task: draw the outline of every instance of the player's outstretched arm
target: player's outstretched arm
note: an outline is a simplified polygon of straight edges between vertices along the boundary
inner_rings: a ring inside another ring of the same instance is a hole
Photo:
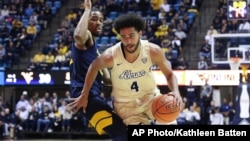
[[[84,84],[83,89],[80,96],[79,97],[70,99],[72,102],[69,104],[68,105],[73,112],[76,113],[82,106],[83,110],[84,113],[88,102],[88,97],[91,86],[92,88],[93,83],[97,76],[98,72],[99,71],[104,69],[105,68],[111,68],[113,65],[113,59],[108,50],[110,50],[111,49],[107,49],[104,53],[98,56],[98,58],[93,61],[89,67],[88,71],[86,75],[85,83]]]
[[[74,40],[76,44],[76,46],[80,49],[86,49],[86,45],[85,45],[88,40],[92,38],[92,34],[91,33],[88,29],[88,24],[89,18],[91,11],[92,5],[91,0],[84,0],[84,12],[77,25],[74,31]],[[91,39],[90,41],[92,41]]]
[[[153,63],[155,63],[159,68],[162,72],[166,78],[168,83],[168,86],[172,92],[177,97],[175,97],[178,103],[182,105],[183,103],[182,98],[180,94],[178,83],[176,76],[173,72],[171,64],[165,57],[165,56],[161,49],[158,45],[152,44],[152,47],[150,52]]]

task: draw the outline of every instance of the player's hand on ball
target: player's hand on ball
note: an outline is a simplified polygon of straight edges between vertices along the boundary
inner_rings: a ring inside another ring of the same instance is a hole
[[[174,95],[174,98],[176,99],[174,99],[176,102],[180,107],[182,109],[184,104],[183,103],[183,99],[180,94],[181,93],[175,92],[170,92],[167,94]]]

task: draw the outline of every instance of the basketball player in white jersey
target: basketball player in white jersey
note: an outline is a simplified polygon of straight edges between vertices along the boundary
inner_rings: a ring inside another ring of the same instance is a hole
[[[176,77],[173,72],[169,61],[165,57],[161,49],[158,45],[140,39],[143,31],[145,22],[143,18],[135,13],[122,15],[115,20],[114,27],[121,37],[121,42],[105,50],[90,66],[87,73],[82,93],[78,98],[72,99],[74,101],[68,105],[77,112],[80,107],[86,108],[89,91],[97,74],[98,71],[104,68],[110,68],[112,85],[112,95],[114,99],[114,109],[123,120],[126,125],[145,124],[145,125],[150,124],[150,120],[154,120],[151,110],[151,104],[156,96],[160,94],[151,69],[151,68],[155,63],[166,77],[161,79],[167,79],[168,85],[178,104],[182,105],[183,103],[182,98],[180,94]]]

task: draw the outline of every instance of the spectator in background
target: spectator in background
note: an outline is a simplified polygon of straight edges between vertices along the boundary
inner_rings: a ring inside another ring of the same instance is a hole
[[[158,26],[156,32],[155,30],[155,35],[158,39],[159,38],[168,34],[168,29],[169,27],[167,21],[166,23],[166,19],[161,19],[161,24]]]
[[[25,94],[22,94],[20,97],[20,98],[17,103],[15,109],[17,110],[21,110],[23,108],[27,109],[29,104],[28,100],[25,98]]]
[[[211,45],[210,45],[208,40],[205,40],[205,42],[201,47],[199,53],[199,58],[205,57],[206,58],[210,58],[211,56]]]
[[[5,48],[1,43],[0,45],[0,67],[4,65],[5,63],[5,58],[6,52]]]
[[[150,26],[146,27],[145,33],[144,31],[143,33],[143,38],[149,41],[154,42],[155,42],[155,37],[154,32],[151,26]]]
[[[127,12],[128,10],[128,1],[126,0],[122,0],[120,4],[119,12]]]
[[[44,11],[42,10],[41,9],[40,13],[37,18],[38,23],[42,28],[43,30],[47,28],[48,24],[48,15],[45,15]]]
[[[50,42],[48,42],[42,47],[41,51],[42,49],[42,54],[47,55],[48,55],[48,54],[52,49],[50,47]]]
[[[194,101],[192,104],[193,107],[195,111],[199,113],[200,116],[201,112],[201,108],[197,101]]]
[[[112,25],[113,23],[111,19],[108,18],[104,21],[103,26],[103,31],[101,36],[107,36],[108,37],[115,36],[115,35],[112,31],[113,26]]]
[[[61,21],[61,22],[57,30],[57,31],[62,37],[63,32],[69,28],[70,26],[71,21],[66,17]]]
[[[27,101],[29,102],[29,100],[28,91],[24,90],[22,93],[22,94]],[[30,109],[28,107],[31,105],[27,105],[27,109]]]
[[[176,35],[179,40],[180,38],[181,44],[182,45],[184,43],[186,38],[187,38],[187,34],[185,32],[182,28],[181,26],[177,26],[177,30],[175,32],[175,37]]]
[[[69,49],[68,50],[68,46],[63,43],[65,42],[63,42],[59,43],[59,46],[54,49],[56,50],[58,54],[61,54],[65,55]]]
[[[168,24],[171,20],[172,19],[175,17],[176,13],[175,9],[172,8],[174,7],[170,7],[169,13],[168,11],[166,14],[166,20]],[[176,17],[177,17],[177,16],[176,15]]]
[[[218,18],[220,17],[215,17],[213,21],[212,27],[213,26],[215,30],[220,31],[220,30],[222,26],[222,19]]]
[[[145,18],[145,21],[146,25],[145,23],[146,29],[149,27],[150,27],[156,23],[156,20],[155,22],[156,19],[153,19],[149,13]],[[153,30],[154,30],[154,29],[153,28]]]
[[[19,62],[19,55],[16,51],[16,49],[12,41],[11,40],[10,38],[8,41],[8,42],[5,47],[6,49],[6,63],[9,64],[7,65],[11,67],[15,64],[18,64]]]
[[[70,10],[70,12],[68,13],[66,17],[68,20],[69,21],[73,20],[77,18],[77,14],[73,11],[75,10]]]
[[[229,30],[228,20],[227,19],[223,19],[222,21],[222,25],[220,29],[220,30],[217,31],[221,34],[229,33],[230,29]]]
[[[204,97],[209,96],[207,95],[212,96],[213,89],[212,86],[207,82],[209,81],[206,77],[205,82],[206,83],[202,86],[201,87],[200,98],[202,99]]]
[[[62,131],[70,131],[71,128],[70,121],[72,117],[73,113],[70,109],[69,107],[66,107],[65,111],[64,112],[63,114],[62,112]]]
[[[1,27],[0,30],[0,39],[1,37],[3,41],[6,37],[7,39],[9,35],[9,31],[10,32],[8,27],[7,27],[5,22],[3,22]]]
[[[32,12],[31,16],[29,18],[29,23],[33,22],[36,26],[38,23],[38,14],[35,10],[34,12]]]
[[[34,62],[37,69],[40,69],[40,63],[44,62],[45,60],[45,56],[42,52],[41,50],[38,50],[36,54],[35,54],[33,58],[33,62]]]
[[[37,68],[36,64],[33,59],[30,59],[30,61],[28,65],[27,66],[27,70],[31,71],[36,70],[38,70],[38,66]]]
[[[205,39],[208,43],[211,47],[212,41],[212,35],[214,35],[218,34],[218,32],[215,28],[214,30],[214,27],[211,25],[209,29],[208,28],[207,32],[205,36]]]
[[[14,18],[14,20],[12,22],[12,28],[10,30],[10,34],[9,35],[13,37],[17,37],[18,35],[21,36],[18,34],[21,34],[23,29],[25,29],[23,22],[16,18]]]
[[[65,101],[69,101],[70,97],[70,92],[69,91],[65,91],[65,94],[63,98]]]
[[[206,61],[204,56],[201,56],[199,61],[198,62],[198,70],[207,70],[208,69],[208,65]]]
[[[193,105],[192,104],[189,108],[189,109],[186,113],[186,118],[187,124],[191,125],[195,125],[199,124],[199,123],[201,119],[200,114],[196,111],[195,110]]]
[[[185,93],[187,100],[187,104],[186,102],[187,107],[190,107],[196,100],[197,102],[198,92],[197,87],[195,86],[193,86],[193,82],[191,79],[189,82],[189,85],[185,87]]]
[[[53,16],[52,13],[50,6],[47,4],[45,4],[45,6],[43,10],[45,15],[46,15],[47,18],[46,18],[48,22],[48,24],[50,24]]]
[[[222,114],[224,118],[223,124],[225,125],[229,125],[230,121],[229,116],[229,114],[233,108],[233,107],[230,106],[228,101],[227,98],[223,98],[222,101],[222,105],[220,107],[220,111]]]
[[[181,108],[180,114],[179,115],[177,119],[176,118],[177,122],[177,125],[187,125],[186,116],[186,110],[185,112],[184,108]]]
[[[238,32],[238,28],[240,23],[239,22],[237,19],[232,19],[234,20],[228,20],[228,23],[229,33],[234,33]]]
[[[19,128],[21,130],[26,129],[26,125],[25,127],[26,123],[27,118],[28,119],[29,112],[27,108],[28,107],[23,107],[25,106],[21,107],[18,111],[18,109],[16,109],[16,118],[17,116],[16,121],[17,121],[16,124]]]
[[[64,66],[67,66],[68,60],[67,62],[66,56],[62,53],[64,52],[58,52],[56,56],[55,55],[54,66],[55,66],[60,68]]]
[[[29,17],[30,17],[35,10],[33,7],[34,6],[30,3],[27,5],[29,6],[24,9],[25,13],[26,16]]]
[[[206,61],[208,65],[208,69],[216,69],[217,68],[218,70],[218,65],[217,64],[213,64],[211,58],[206,58]]]
[[[204,115],[209,116],[212,114],[213,114],[215,107],[216,107],[215,104],[214,100],[211,100],[209,104],[208,106],[207,104],[207,108],[205,112],[204,110]],[[212,123],[211,122],[210,118],[207,118],[207,121],[203,121],[205,122],[203,123],[207,125],[208,123],[208,125]]]
[[[235,116],[235,111],[236,113],[233,101],[229,101],[229,106],[232,108],[230,108],[228,116],[229,116],[229,124],[231,124],[232,123]]]
[[[55,57],[52,53],[52,51],[49,51],[47,55],[45,55],[45,62],[47,65],[47,69],[46,67],[47,70],[51,69],[52,65],[53,66],[55,61]]]
[[[183,31],[185,34],[187,39],[188,27],[187,23],[185,23],[183,19],[180,19],[178,23],[177,24],[177,28],[181,27],[180,28],[182,32]],[[183,41],[183,43],[184,43],[184,42]]]
[[[59,97],[57,92],[55,90],[52,94],[51,100],[52,104],[53,105],[57,105],[58,108],[59,104]]]
[[[172,48],[171,46],[172,51],[171,51],[173,59],[174,59],[176,62],[181,53],[182,49],[180,45],[180,41],[175,35],[174,40],[172,40]]]
[[[210,107],[212,99],[212,86],[210,85],[206,82],[205,82],[206,83],[205,85],[201,87],[202,94],[204,94],[204,95],[201,99],[200,103],[201,107],[201,112],[202,124],[207,124],[209,121],[209,113],[207,111],[212,107]],[[207,78],[206,81],[208,81]]]
[[[187,61],[183,56],[179,56],[176,63],[173,67],[174,69],[179,70],[185,70],[189,68],[189,65]]]
[[[171,6],[172,5],[168,3],[168,0],[164,0],[162,4],[161,3],[160,8],[166,12],[169,12]]]
[[[0,15],[1,16],[0,19],[4,19],[5,17],[9,16],[10,9],[9,11],[8,5],[3,5],[3,7],[0,12],[1,12]]]
[[[26,130],[29,131],[35,131],[36,129],[37,122],[39,115],[40,114],[36,111],[36,107],[34,104],[31,108],[31,110],[29,111],[27,120],[25,122]]]
[[[190,23],[190,18],[189,18],[187,13],[184,13],[183,17],[182,18],[183,21],[186,25],[187,23],[188,28],[188,32],[192,24],[192,20]]]
[[[177,11],[178,14],[182,19],[184,16],[187,12],[187,8],[182,2],[179,7],[179,11]],[[180,20],[182,20],[181,18]]]
[[[67,36],[64,42],[64,43],[68,48],[68,50],[73,42],[73,34],[72,36],[71,34]]]
[[[59,131],[61,131],[62,121],[62,116],[63,112],[62,114],[58,109],[57,105],[55,105],[57,104],[53,105],[52,111],[49,116],[51,121],[51,129]]]
[[[209,117],[210,121],[210,124],[213,125],[224,125],[224,122],[223,124],[224,120],[222,113],[220,113],[220,108],[219,107],[215,107],[215,108],[212,112]]]
[[[158,19],[160,20],[165,19],[166,15],[166,12],[162,9],[164,8],[160,8],[160,10],[158,14]]]
[[[85,115],[78,112],[78,113],[72,115],[71,122],[70,121],[71,131],[74,131],[79,132],[87,129],[88,127],[88,123],[86,117],[84,117]],[[86,121],[86,123],[82,121],[85,119]]]
[[[177,51],[178,52],[178,56],[179,56],[182,50],[182,46],[181,41],[176,35],[173,37],[172,44],[173,49]]]
[[[32,41],[35,39],[38,33],[36,25],[34,22],[30,22],[31,23],[28,25],[26,30],[27,34],[27,39],[31,40]]]
[[[227,44],[226,46],[227,43],[222,40],[221,42],[221,40],[217,40],[216,42],[215,40],[214,48],[215,52],[215,56],[222,57],[226,57],[227,51]],[[235,46],[233,44],[230,45]]]
[[[242,32],[245,33],[249,33],[250,31],[250,24],[248,20],[243,20],[240,24],[238,30],[238,31],[242,33]]]
[[[17,37],[24,46],[24,47],[26,50],[30,50],[32,46],[31,47],[31,42],[27,37],[27,33],[25,28],[23,28],[25,27],[21,28],[21,33],[17,36],[19,37]]]
[[[24,57],[26,53],[26,51],[23,43],[21,39],[17,37],[15,41],[13,43],[15,47],[16,51],[16,52],[20,57]]]
[[[16,16],[21,17],[24,15],[25,15],[24,7],[23,6],[19,6],[21,7],[18,7],[17,11]]]
[[[45,132],[49,132],[49,129],[52,123],[51,122],[49,115],[51,112],[48,106],[49,105],[44,105],[44,109],[39,115],[39,117],[37,121],[37,127],[36,131],[39,132],[43,129],[40,129],[43,127],[41,126],[45,126],[43,128],[44,133]]]
[[[3,109],[4,110],[5,126],[5,135],[8,139],[8,136],[11,140],[12,138],[13,140],[14,136],[18,136],[14,134],[17,134],[17,132],[15,132],[19,130],[17,126],[16,125],[16,117],[15,113],[12,113],[10,109],[11,108],[5,107],[7,108]],[[18,130],[15,131],[15,130],[16,126]]]
[[[128,10],[130,11],[134,11],[138,10],[138,2],[140,1],[134,0],[130,0],[128,4]]]

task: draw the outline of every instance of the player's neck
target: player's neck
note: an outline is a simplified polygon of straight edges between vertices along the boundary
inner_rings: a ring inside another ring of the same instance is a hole
[[[141,49],[141,44],[138,44],[138,46],[135,52],[131,53],[125,50],[124,51],[124,56],[125,58],[128,62],[133,63],[138,57],[140,53]]]

